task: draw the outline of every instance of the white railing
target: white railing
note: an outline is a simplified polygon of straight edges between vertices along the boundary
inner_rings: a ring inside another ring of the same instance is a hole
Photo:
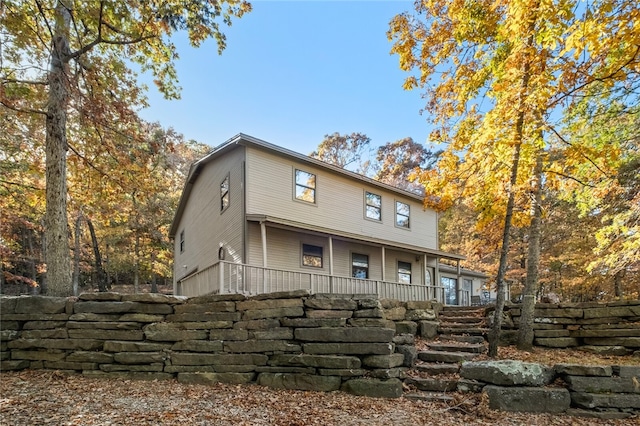
[[[376,294],[381,298],[397,299],[403,301],[434,300],[444,302],[444,287],[397,283],[384,281],[334,276],[305,272],[282,270],[252,266],[223,261],[219,262],[179,280],[177,284],[177,295],[194,296],[212,293],[237,293],[250,295],[264,293],[305,289],[312,293],[355,294]]]

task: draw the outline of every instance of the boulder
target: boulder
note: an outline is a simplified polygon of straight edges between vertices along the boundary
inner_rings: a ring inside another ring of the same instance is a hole
[[[564,413],[571,406],[571,397],[568,389],[558,388],[524,387],[504,387],[492,385],[487,385],[482,390],[487,393],[489,400],[489,407],[496,410],[518,412],[549,413]]]
[[[335,376],[326,376],[305,374],[285,373],[261,373],[258,375],[257,384],[279,389],[289,389],[315,391],[331,391],[338,390],[342,381],[341,377]]]
[[[538,364],[509,360],[502,360],[498,361],[463,362],[460,372],[461,377],[468,379],[480,380],[486,383],[503,386],[543,386],[551,383],[554,377],[554,370]]]
[[[558,364],[554,366],[556,374],[576,376],[603,376],[607,377],[613,375],[613,370],[611,366],[594,366],[575,364]]]
[[[330,328],[301,328],[295,330],[295,338],[302,341],[329,342],[350,342],[354,343],[365,342],[382,342],[384,343],[391,342],[395,334],[395,330],[382,328],[372,327],[368,328],[362,327],[354,327],[346,328],[342,327]]]
[[[361,378],[348,380],[343,383],[340,389],[345,392],[361,396],[392,398],[397,398],[401,396],[403,392],[402,383],[399,379],[391,379],[385,380]]]
[[[200,384],[209,385],[217,383],[238,384],[245,384],[253,381],[255,373],[251,372],[242,373],[232,372],[221,373],[217,372],[182,372],[178,374],[177,381],[186,384]]]

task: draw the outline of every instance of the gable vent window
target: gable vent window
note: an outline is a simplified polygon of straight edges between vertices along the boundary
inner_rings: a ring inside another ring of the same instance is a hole
[[[296,199],[311,203],[316,203],[316,175],[301,170],[295,169],[295,197]]]
[[[180,253],[183,253],[185,248],[185,233],[183,229],[180,233],[179,240]]]
[[[406,262],[398,261],[398,282],[404,284],[411,284],[411,263]]]
[[[366,218],[378,221],[381,221],[381,196],[379,195],[368,192],[365,192],[365,214]]]
[[[303,252],[302,262],[304,266],[320,268],[324,267],[323,266],[323,247],[318,246],[303,244],[302,248]]]
[[[227,175],[220,185],[220,200],[221,212],[226,210],[228,207],[230,203],[229,184],[229,175]]]
[[[396,226],[399,227],[408,229],[410,226],[410,206],[407,204],[402,202],[396,201]]]

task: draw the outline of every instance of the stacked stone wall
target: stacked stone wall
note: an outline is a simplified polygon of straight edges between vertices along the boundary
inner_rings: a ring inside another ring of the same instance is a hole
[[[606,355],[628,355],[634,352],[640,351],[640,301],[618,301],[604,304],[598,303],[564,304],[537,304],[534,313],[534,345],[543,347],[560,348],[576,347],[581,350]],[[512,324],[514,329],[518,327],[520,319],[521,305],[510,305],[506,311],[512,322],[506,320],[507,324]],[[512,332],[511,337],[516,338],[516,333]],[[505,333],[508,341],[509,333]]]
[[[0,355],[2,371],[24,369],[53,369],[79,373],[92,377],[122,377],[153,380],[174,378],[183,383],[255,383],[276,388],[328,391],[340,389],[360,395],[400,397],[405,370],[412,366],[416,359],[415,334],[433,326],[437,311],[430,302],[379,301],[375,295],[309,295],[305,290],[261,295],[249,298],[242,295],[210,295],[188,298],[151,294],[124,295],[113,293],[85,293],[76,298],[57,298],[37,296],[0,297]]]

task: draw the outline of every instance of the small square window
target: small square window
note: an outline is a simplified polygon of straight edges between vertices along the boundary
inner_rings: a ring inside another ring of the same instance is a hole
[[[316,203],[316,175],[301,170],[295,169],[295,198],[299,200],[305,201],[311,203]]]
[[[220,185],[220,200],[221,211],[224,211],[228,207],[230,202],[229,185],[229,175],[227,175]]]
[[[365,217],[374,220],[381,221],[381,196],[370,192],[365,192]]]
[[[183,253],[185,248],[185,232],[183,229],[180,233],[179,248],[180,246],[180,253]]]
[[[304,266],[319,268],[323,268],[323,248],[319,246],[304,244],[302,245],[303,253],[302,262]]]
[[[409,229],[410,225],[410,206],[407,204],[402,202],[396,201],[396,226]]]
[[[369,257],[368,255],[352,253],[352,277],[362,279],[368,279],[369,277],[368,270],[369,272]]]
[[[411,282],[411,263],[406,262],[398,261],[398,282],[401,283],[406,284],[410,284]]]

